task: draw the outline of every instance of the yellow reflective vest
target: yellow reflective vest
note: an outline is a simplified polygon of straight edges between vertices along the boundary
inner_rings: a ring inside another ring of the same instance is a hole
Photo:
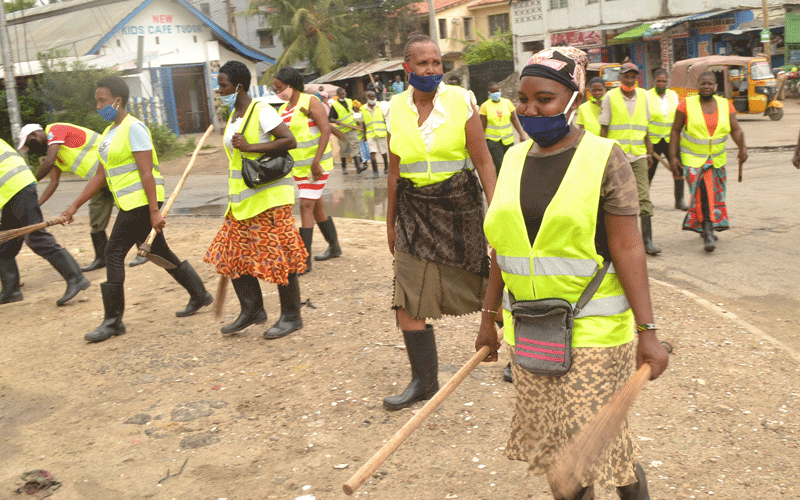
[[[595,135],[599,136],[601,131],[601,126],[599,122],[599,118],[601,107],[599,104],[590,100],[580,105],[577,112],[580,123],[586,131],[590,132]]]
[[[64,126],[74,128],[83,132],[86,138],[85,142],[80,147],[70,147],[65,144],[60,144],[58,152],[56,157],[55,164],[59,169],[65,172],[69,171],[80,177],[89,180],[95,174],[98,161],[98,148],[100,144],[100,135],[90,129],[67,123],[53,123],[45,127],[45,132],[49,135],[50,131],[53,126]]]
[[[299,109],[303,108],[310,111],[311,94],[301,93],[292,116],[289,127],[297,142],[296,148],[289,151],[295,163],[292,172],[293,176],[301,178],[309,177],[311,170],[311,166],[318,150],[321,133],[318,126],[309,127],[310,116],[303,113]],[[329,171],[333,169],[333,160],[331,146],[329,141],[324,151],[320,161],[323,171]],[[279,110],[280,115],[286,110],[288,103],[284,103]]]
[[[608,126],[608,138],[615,139],[621,146],[625,153],[638,156],[648,154],[645,140],[648,130],[646,90],[636,87],[636,102],[633,115],[629,114],[621,89],[618,87],[608,92],[607,97],[611,106],[611,120]]]
[[[487,125],[485,131],[486,139],[496,142],[501,142],[505,145],[510,145],[514,143],[513,128],[511,118],[511,111],[514,107],[510,100],[501,97],[500,101],[496,103],[490,99],[485,102],[486,109]]]
[[[360,108],[366,131],[366,139],[375,138],[382,138],[387,137],[387,131],[385,119],[380,105],[376,104],[375,109],[371,112],[369,106],[364,105]]]
[[[391,132],[390,151],[400,157],[400,176],[411,180],[417,188],[442,182],[461,170],[474,168],[466,146],[465,126],[467,119],[466,91],[461,87],[446,85],[445,90],[438,95],[447,113],[447,121],[434,130],[431,151],[427,150],[418,126],[418,116],[408,104],[408,94],[413,87],[392,98],[390,106],[390,128]]]
[[[545,211],[540,229],[532,246],[529,239],[520,203],[521,178],[527,154],[534,142],[530,140],[512,147],[506,154],[498,179],[493,199],[484,222],[484,231],[491,246],[495,249],[505,285],[504,306],[505,339],[510,345],[514,344],[513,320],[510,312],[509,291],[519,300],[532,300],[546,298],[562,298],[574,305],[604,261],[595,249],[595,241],[597,218],[602,179],[614,141],[585,133],[560,185]],[[635,322],[622,285],[612,264],[597,292],[575,318],[572,347],[609,347],[625,344],[633,339]]]
[[[15,195],[24,188],[31,184],[36,184],[35,177],[23,158],[16,150],[0,138],[0,207],[4,206]]]
[[[670,141],[671,130],[675,115],[675,111],[679,102],[679,98],[676,92],[670,89],[666,89],[664,98],[669,102],[669,111],[666,116],[662,113],[661,98],[654,88],[647,91],[648,105],[650,113],[650,121],[648,127],[648,133],[653,144],[660,142],[663,138],[668,144]]]
[[[149,204],[130,144],[129,134],[132,124],[139,121],[129,113],[118,126],[109,146],[107,161],[98,156],[105,170],[107,184],[115,199],[117,206],[122,210],[128,211]],[[164,193],[164,180],[158,169],[158,160],[155,149],[152,149],[152,174],[155,180],[157,201],[163,202],[165,198]],[[101,144],[112,128],[113,124],[104,130],[100,138]]]
[[[712,136],[709,132],[704,118],[699,95],[686,98],[687,114],[686,125],[681,134],[680,147],[681,161],[686,167],[699,168],[711,157],[714,168],[719,168],[725,165],[727,160],[725,145],[727,136],[731,131],[729,101],[722,97],[714,96],[717,106],[718,124]]]
[[[262,153],[243,153],[236,149],[232,151],[225,145],[226,154],[229,160],[229,200],[228,209],[236,220],[243,220],[251,218],[273,207],[294,204],[294,184],[291,172],[286,176],[271,183],[255,188],[248,188],[242,177],[242,157],[256,159],[260,157]],[[248,116],[252,111],[246,130],[239,130],[249,144],[261,143],[259,113],[262,106],[267,105],[254,99],[246,110],[240,126],[244,126]],[[231,113],[226,128],[230,127],[235,113]]]
[[[346,107],[338,100],[332,100],[332,107],[337,111],[337,120],[343,124],[348,125],[355,125],[355,119],[353,115],[353,103],[351,99],[345,98]],[[352,130],[351,128],[339,125],[336,125],[336,128],[345,133]]]

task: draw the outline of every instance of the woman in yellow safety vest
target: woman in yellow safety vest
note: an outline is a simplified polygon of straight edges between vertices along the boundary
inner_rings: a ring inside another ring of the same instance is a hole
[[[303,245],[291,212],[294,201],[294,185],[291,174],[265,185],[249,188],[242,177],[242,158],[256,159],[265,154],[279,156],[298,145],[289,128],[270,105],[253,99],[247,94],[252,76],[245,64],[238,61],[230,61],[221,66],[218,78],[219,96],[222,103],[232,109],[226,126],[223,142],[229,162],[229,201],[224,222],[203,260],[214,266],[218,273],[231,279],[241,307],[240,314],[233,322],[222,327],[221,332],[226,335],[239,332],[251,325],[264,323],[267,319],[258,279],[277,283],[281,309],[281,315],[277,323],[264,333],[264,338],[271,339],[282,337],[302,328],[300,293],[297,273],[305,272],[308,253]]]
[[[691,202],[683,223],[683,229],[701,233],[706,253],[714,251],[716,238],[714,231],[728,230],[729,224],[726,203],[726,167],[727,155],[725,145],[729,133],[739,148],[738,160],[741,165],[748,157],[744,139],[744,133],[738,123],[732,102],[722,97],[715,96],[716,86],[715,73],[706,70],[698,78],[698,95],[688,97],[678,105],[671,131],[670,152],[671,164],[675,172],[683,172],[689,187]]]
[[[654,379],[667,367],[667,353],[656,338],[649,292],[644,247],[637,227],[638,199],[636,179],[624,152],[615,141],[589,134],[569,124],[583,89],[586,53],[571,47],[558,47],[535,53],[521,73],[517,111],[523,128],[532,140],[516,145],[506,155],[484,226],[491,250],[491,271],[476,349],[489,345],[492,350],[486,361],[497,361],[500,343],[493,319],[503,297],[505,340],[509,343],[517,401],[505,453],[510,459],[528,461],[533,472],[543,474],[556,455],[627,380],[637,364],[650,363]],[[514,331],[518,320],[509,312],[514,304],[540,299],[558,298],[574,304],[602,265],[610,266],[595,293],[575,318],[571,346],[572,365],[564,375],[553,377],[531,373],[518,363],[526,357],[546,360],[558,356],[553,347],[527,349],[525,344],[516,347]],[[603,458],[593,465],[574,499],[591,498],[592,481],[617,488],[621,499],[648,499],[645,476],[637,461],[632,436],[626,424]],[[634,342],[635,330],[639,331],[638,345]]]
[[[62,213],[70,222],[80,206],[94,196],[107,183],[119,210],[105,251],[107,282],[100,284],[105,314],[102,325],[83,337],[89,342],[100,342],[127,332],[122,320],[124,309],[124,283],[125,277],[124,258],[134,244],[138,246],[145,241],[152,229],[157,231],[150,253],[159,257],[176,267],[167,272],[189,292],[190,299],[185,309],[175,312],[178,317],[190,316],[213,301],[212,296],[207,292],[201,279],[188,261],[182,261],[169,249],[163,234],[166,221],[159,211],[164,199],[164,180],[158,169],[158,160],[148,126],[126,112],[129,90],[124,80],[116,76],[107,76],[97,81],[95,95],[97,112],[107,121],[112,122],[101,135],[98,150],[99,160],[103,167],[98,169],[78,198]]]
[[[289,152],[295,161],[292,174],[299,190],[301,221],[300,234],[309,255],[306,262],[308,273],[311,269],[311,248],[315,221],[329,246],[324,253],[314,256],[314,260],[322,261],[341,256],[342,253],[333,219],[325,213],[322,194],[333,166],[332,150],[329,141],[331,133],[330,127],[324,107],[317,98],[304,92],[304,85],[302,77],[296,69],[287,66],[278,71],[273,81],[273,85],[280,98],[287,102],[279,108],[279,113],[284,123],[288,125],[297,142],[297,147]]]
[[[390,104],[388,139],[390,158],[388,179],[387,230],[389,248],[394,256],[394,297],[392,306],[397,312],[397,322],[402,331],[412,370],[412,381],[402,394],[385,398],[384,407],[393,410],[405,408],[417,401],[430,398],[438,389],[438,361],[433,328],[425,319],[478,312],[484,294],[486,259],[486,242],[481,230],[484,200],[474,170],[476,170],[489,202],[494,189],[495,173],[475,107],[473,95],[462,88],[442,84],[442,59],[437,45],[424,35],[412,34],[405,46],[404,69],[409,75],[410,88],[393,97]]]
[[[499,173],[505,153],[514,143],[514,128],[520,136],[524,136],[515,112],[513,103],[509,99],[503,98],[499,84],[495,82],[490,82],[487,89],[490,97],[480,107],[479,112],[481,123],[484,129],[488,148],[492,157],[496,172]]]
[[[601,110],[601,104],[606,92],[605,83],[601,77],[594,77],[589,83],[589,88],[590,96],[588,100],[579,106],[575,122],[578,127],[586,130],[596,135],[600,135],[601,126],[598,120]]]

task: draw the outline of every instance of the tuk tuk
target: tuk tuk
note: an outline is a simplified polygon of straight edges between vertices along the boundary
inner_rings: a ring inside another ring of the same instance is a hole
[[[777,98],[777,89],[776,80],[765,57],[752,57],[715,55],[678,61],[673,65],[670,79],[671,87],[681,99],[697,94],[697,82],[699,75],[705,71],[711,71],[715,74],[717,82],[717,94],[732,101],[737,114],[751,114],[760,113],[775,121],[780,120],[783,115],[783,105]]]
[[[586,80],[587,84],[592,78],[600,76],[604,80],[606,88],[606,92],[620,85],[619,73],[621,64],[619,63],[608,63],[602,62],[600,63],[588,63],[586,71]]]

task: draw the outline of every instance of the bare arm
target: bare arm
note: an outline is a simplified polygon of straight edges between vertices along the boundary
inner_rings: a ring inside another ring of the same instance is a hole
[[[653,317],[644,247],[638,228],[636,216],[620,216],[606,213],[605,220],[609,248],[616,271],[625,291],[626,296],[634,315],[636,324],[653,323]],[[647,330],[640,333],[637,351],[637,369],[644,363],[650,363],[652,370],[651,380],[655,379],[666,369],[668,362],[668,354],[658,340],[655,331]]]
[[[483,114],[479,115],[482,127],[485,132],[486,129],[488,124],[488,120],[486,115],[481,115]]]
[[[738,159],[740,163],[746,162],[748,155],[744,138],[744,133],[739,124],[735,114],[731,112],[730,116],[731,132],[732,138],[739,148]]]
[[[682,172],[683,168],[679,152],[680,136],[686,122],[686,115],[682,112],[676,110],[674,121],[670,134],[670,145],[669,143],[670,160],[673,170],[676,174]]]
[[[387,198],[387,238],[390,251],[394,256],[394,249],[396,233],[395,231],[396,211],[396,193],[397,183],[400,177],[400,172],[399,168],[400,162],[400,158],[391,151],[391,133],[387,133],[387,143],[389,151],[389,169],[387,177],[387,185],[388,189]]]
[[[235,133],[232,139],[232,146],[242,152],[266,154],[273,157],[279,156],[296,147],[296,139],[286,124],[282,122],[269,132],[275,139],[264,143],[249,144],[241,133]]]
[[[313,97],[310,102],[310,116],[315,122],[320,131],[319,146],[314,161],[319,163],[329,142],[331,133],[331,128],[324,107],[320,101]]]
[[[493,195],[496,182],[496,173],[491,156],[487,147],[484,132],[477,117],[477,113],[473,113],[472,117],[467,121],[465,127],[466,143],[466,147],[472,159],[484,190],[488,202],[490,205]]]
[[[58,152],[61,145],[59,144],[52,144],[48,146],[47,153],[44,159],[40,164],[39,168],[36,173],[36,180],[38,181],[43,179],[54,167]]]
[[[38,201],[39,206],[43,205],[51,196],[55,191],[59,184],[60,177],[61,171],[57,168],[50,168],[50,181],[48,185],[40,197]],[[37,173],[37,179],[38,177],[38,171]]]
[[[511,114],[511,120],[514,127],[519,135],[521,143],[528,139],[527,135],[522,128],[518,118],[516,112]]]
[[[608,125],[601,125],[600,134],[601,137],[607,138],[608,136]]]
[[[502,276],[497,260],[496,250],[492,249],[490,253],[491,263],[490,274],[488,282],[486,294],[484,298],[479,332],[475,342],[476,351],[486,345],[490,347],[491,352],[486,361],[496,361],[500,343],[494,320],[496,315],[490,311],[497,311],[501,308],[502,295],[504,287]]]
[[[81,206],[93,197],[102,187],[106,185],[106,181],[105,170],[102,166],[98,166],[94,175],[87,184],[84,189],[78,197],[61,215],[67,218],[68,223],[73,221],[73,216]]]

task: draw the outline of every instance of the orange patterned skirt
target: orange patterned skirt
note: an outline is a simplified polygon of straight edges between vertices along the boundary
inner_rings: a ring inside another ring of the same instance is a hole
[[[235,279],[243,275],[251,275],[263,280],[282,285],[288,284],[288,274],[293,273],[301,273],[305,271],[308,254],[301,239],[291,212],[292,205],[285,205],[269,209],[249,219],[237,220],[228,212],[223,225],[210,246],[203,260],[216,267],[216,273]]]

